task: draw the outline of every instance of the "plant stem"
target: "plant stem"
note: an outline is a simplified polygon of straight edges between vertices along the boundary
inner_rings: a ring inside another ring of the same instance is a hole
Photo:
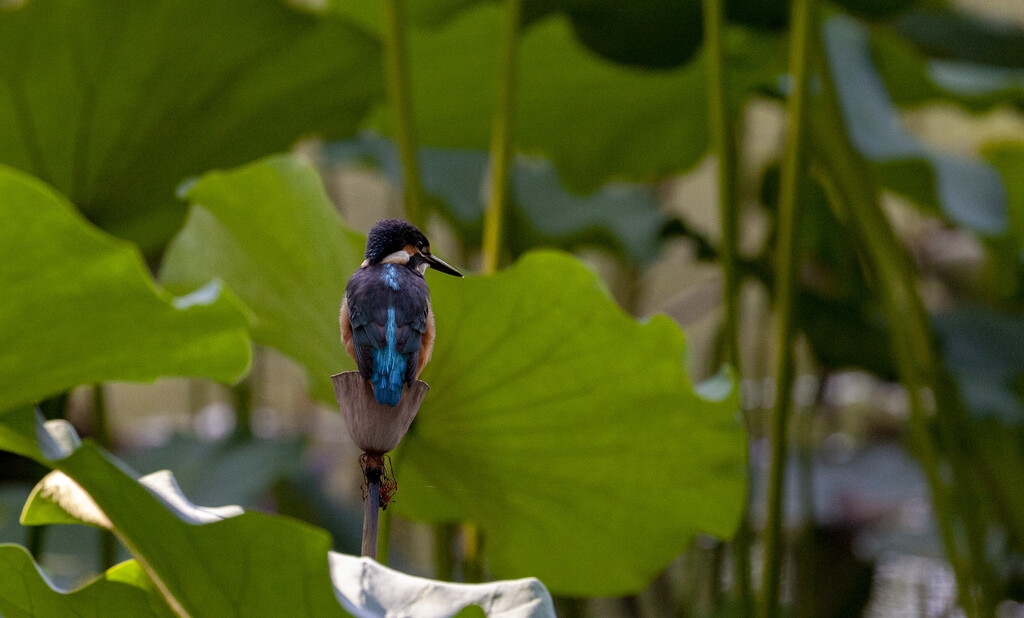
[[[984,529],[974,510],[981,500],[980,496],[960,496],[970,507],[958,510],[953,500],[962,492],[976,493],[974,480],[963,476],[971,469],[972,455],[963,451],[970,448],[969,437],[962,430],[966,417],[959,395],[942,366],[929,327],[930,319],[916,288],[916,279],[910,263],[878,202],[878,189],[865,180],[870,178],[870,170],[848,141],[840,103],[829,70],[822,71],[823,111],[814,118],[822,126],[817,132],[816,151],[836,188],[831,197],[844,208],[843,217],[848,220],[867,256],[879,284],[892,338],[893,349],[901,377],[907,391],[911,410],[910,435],[932,493],[936,516],[947,555],[956,575],[960,603],[969,617],[993,615],[990,575],[984,549]],[[937,408],[934,419],[946,455],[950,460],[955,490],[949,487],[940,469],[940,451],[932,430],[933,418],[925,398],[929,392]],[[963,518],[969,560],[962,554],[957,537],[955,516],[958,512]],[[825,58],[823,45],[819,42],[821,57]]]
[[[110,430],[103,385],[98,383],[93,388],[93,430],[95,438],[101,447],[109,451],[113,449],[113,442]],[[113,532],[109,530],[101,530],[99,534],[99,558],[101,570],[104,571],[115,565],[117,552],[117,543]]]
[[[739,375],[738,310],[739,275],[737,266],[738,246],[737,165],[737,147],[732,114],[729,103],[723,38],[724,12],[722,0],[703,0],[704,37],[707,57],[708,79],[709,130],[713,148],[718,158],[718,199],[722,232],[721,257],[724,281],[725,320],[723,326],[723,337],[725,341],[726,359]]]
[[[482,269],[485,274],[495,272],[500,258],[505,208],[508,200],[510,161],[512,156],[514,108],[518,67],[519,26],[522,0],[506,0],[499,64],[499,81],[491,134],[490,157],[491,189],[484,221],[482,253],[483,263]]]
[[[704,38],[707,57],[708,82],[709,128],[713,148],[718,156],[718,197],[722,236],[721,256],[724,284],[724,299],[725,314],[722,327],[725,361],[732,366],[738,380],[741,376],[738,327],[739,319],[738,227],[737,180],[737,143],[729,101],[723,33],[725,20],[723,0],[703,0]],[[733,558],[737,608],[739,615],[752,615],[754,604],[750,576],[749,496],[744,505],[744,512],[731,545]],[[744,413],[748,436],[751,424]]]
[[[404,175],[404,205],[406,218],[416,226],[424,227],[426,219],[417,153],[417,142],[412,103],[412,95],[408,67],[407,37],[403,0],[384,0],[384,18],[385,26],[384,49],[386,84],[388,99],[393,111],[394,132]]]
[[[786,462],[788,455],[788,420],[795,368],[792,346],[794,284],[796,279],[797,245],[797,227],[799,219],[799,193],[805,171],[805,140],[811,54],[810,50],[812,27],[817,23],[814,17],[815,0],[795,0],[793,5],[790,50],[791,91],[787,103],[789,124],[787,144],[782,168],[777,226],[777,283],[775,300],[777,325],[776,336],[776,394],[772,420],[772,458],[770,472],[767,520],[766,524],[762,615],[767,618],[780,615],[779,605],[783,547],[782,529]]]

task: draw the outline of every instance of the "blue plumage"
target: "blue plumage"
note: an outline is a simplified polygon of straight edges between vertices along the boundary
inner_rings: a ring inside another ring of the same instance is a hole
[[[387,321],[385,327],[385,333],[386,347],[373,350],[373,373],[371,379],[374,389],[375,398],[379,403],[391,406],[397,405],[401,396],[410,354],[405,355],[398,352],[396,342],[396,317],[394,307],[389,307],[387,313]]]
[[[400,286],[397,268],[394,264],[383,264],[383,269],[381,275],[381,280],[389,287],[393,290],[396,291],[400,290]]]
[[[372,384],[375,398],[378,403],[390,406],[398,405],[405,386],[413,382],[429,358],[433,342],[433,320],[430,312],[429,291],[422,272],[428,267],[460,277],[459,272],[430,254],[426,238],[410,223],[398,220],[386,220],[378,223],[370,232],[367,243],[366,262],[349,278],[340,317],[342,336],[347,350],[355,359],[361,375]]]

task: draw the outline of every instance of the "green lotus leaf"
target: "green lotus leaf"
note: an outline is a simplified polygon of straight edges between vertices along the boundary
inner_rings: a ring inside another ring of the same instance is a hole
[[[341,344],[337,317],[346,282],[362,260],[364,238],[344,227],[325,193],[317,171],[293,157],[279,156],[229,172],[209,172],[184,193],[193,206],[185,226],[168,248],[161,267],[160,280],[178,291],[194,289],[212,280],[222,281],[245,303],[250,315],[252,336],[257,342],[277,349],[303,364],[308,372],[311,391],[323,401],[333,402],[332,374],[355,367]]]
[[[0,306],[0,373],[4,376],[0,394],[0,410],[35,401],[76,386],[111,380],[150,381],[162,376],[198,376],[226,382],[235,381],[247,372],[251,354],[244,317],[215,283],[186,296],[176,298],[155,286],[136,247],[97,230],[76,212],[70,202],[51,188],[25,173],[0,165],[0,274],[5,300]]]
[[[430,521],[471,520],[488,532],[486,549],[491,570],[497,577],[539,576],[555,592],[575,595],[619,594],[640,589],[702,531],[727,538],[735,527],[745,492],[745,444],[733,382],[724,376],[706,385],[717,392],[712,399],[698,395],[685,370],[685,340],[678,327],[662,315],[639,324],[614,304],[595,275],[566,253],[529,253],[509,270],[495,275],[457,279],[427,271],[437,320],[437,345],[423,377],[433,387],[395,460],[401,491],[394,508],[406,516]],[[196,201],[188,223],[166,256],[161,279],[169,285],[200,285],[210,276],[220,276],[253,314],[254,334],[260,336],[259,324],[291,324],[275,342],[319,380],[348,367],[337,333],[337,307],[347,275],[357,266],[354,247],[321,192],[307,190],[315,176],[284,160],[277,159],[203,177],[189,193]],[[309,258],[310,252],[338,253],[335,262]],[[330,392],[317,391],[323,401],[334,401]]]
[[[438,336],[433,360],[421,376],[432,388],[401,450],[398,468],[402,485],[396,512],[433,521],[470,519],[486,529],[489,565],[500,577],[538,576],[553,590],[574,596],[620,594],[641,589],[701,531],[725,538],[733,532],[744,496],[745,439],[737,419],[738,399],[729,379],[723,375],[705,386],[719,390],[715,399],[701,397],[692,387],[683,363],[686,353],[683,332],[665,316],[654,316],[642,324],[625,314],[608,296],[597,276],[567,254],[535,251],[497,275],[431,281]]]
[[[173,0],[33,0],[0,6],[0,36],[6,52],[0,58],[0,162],[28,171],[57,188],[102,228],[139,243],[147,251],[161,247],[180,225],[184,212],[173,191],[182,179],[215,167],[236,165],[286,148],[307,133],[343,137],[351,134],[369,110],[383,98],[379,45],[371,36],[336,16],[301,11],[282,0],[212,0],[196,3]]]
[[[0,597],[0,611],[6,618],[37,618],[41,616],[76,616],[84,618],[101,618],[115,614],[125,618],[171,618],[175,615],[160,596],[149,577],[136,561],[128,561],[112,567],[98,578],[79,588],[69,591],[63,590],[50,583],[25,549],[16,545],[0,545],[0,581],[4,581],[4,590]]]
[[[123,464],[118,463],[91,442],[81,443],[65,421],[43,423],[41,416],[27,409],[0,415],[0,428],[11,424],[19,431],[33,423],[36,435],[49,435],[52,442],[65,443],[67,430],[76,438],[66,449],[52,453],[41,443],[33,455],[39,462],[55,469],[34,488],[21,517],[29,525],[76,522],[111,529],[132,553],[166,605],[179,615],[206,616],[278,616],[299,613],[305,616],[344,616],[350,611],[369,616],[391,615],[399,610],[431,609],[433,614],[454,613],[466,605],[488,604],[493,612],[516,616],[553,616],[550,596],[537,579],[494,583],[482,586],[452,585],[411,577],[380,566],[370,561],[329,553],[330,539],[326,532],[290,519],[244,512],[238,506],[198,507],[183,495],[172,473],[163,471],[139,478]],[[108,614],[118,609],[126,592],[108,585],[95,591]],[[8,449],[12,444],[0,433],[0,449]],[[110,570],[103,579],[112,579]]]
[[[641,182],[658,180],[695,166],[708,152],[705,58],[701,50],[689,62],[672,68],[644,69],[616,64],[595,54],[578,40],[571,17],[560,11],[537,16],[522,33],[515,107],[515,139],[518,150],[550,158],[567,187],[579,193],[591,193],[611,179]],[[490,142],[503,7],[493,2],[449,3],[443,21],[409,28],[409,65],[418,138],[421,146],[451,149],[487,150]],[[735,98],[775,81],[785,68],[785,39],[781,36],[735,28],[726,37],[730,83]],[[345,3],[345,14],[372,28],[379,28],[378,17],[368,3]],[[370,123],[387,135],[390,114],[381,108]]]

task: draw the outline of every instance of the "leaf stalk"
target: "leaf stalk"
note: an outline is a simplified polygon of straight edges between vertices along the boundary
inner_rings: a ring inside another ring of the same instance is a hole
[[[725,309],[722,331],[724,358],[733,368],[736,375],[741,376],[739,344],[739,281],[738,256],[737,151],[737,141],[733,114],[730,106],[723,33],[725,25],[724,5],[722,0],[703,0],[703,25],[707,64],[707,84],[709,115],[709,128],[713,151],[717,152],[718,164],[717,187],[722,236],[720,257],[724,282],[723,300]],[[740,615],[752,615],[755,606],[750,578],[750,557],[749,496],[744,503],[743,515],[731,544],[733,559],[737,610]],[[745,423],[749,437],[750,423],[745,413]]]
[[[916,278],[910,261],[879,205],[877,186],[864,180],[871,178],[870,169],[848,141],[841,105],[828,66],[822,72],[823,99],[821,112],[813,116],[816,124],[815,156],[820,159],[832,203],[843,210],[838,215],[850,225],[871,266],[878,283],[892,338],[893,349],[902,382],[907,390],[911,414],[910,437],[931,490],[941,537],[957,580],[959,602],[969,617],[992,615],[992,578],[985,555],[984,526],[977,516],[976,507],[982,499],[978,495],[958,496],[961,491],[976,494],[977,482],[968,475],[972,465],[970,438],[960,429],[967,421],[962,401],[941,363],[930,327],[930,319],[916,286]],[[953,487],[942,477],[941,454],[950,459]],[[955,519],[957,512],[962,515],[967,555],[963,553]],[[824,43],[817,39],[819,58],[826,59]],[[956,508],[957,500],[969,504],[968,509]]]
[[[518,67],[518,54],[520,35],[521,0],[506,0],[499,63],[499,81],[492,127],[490,150],[490,165],[491,183],[488,203],[484,218],[482,253],[482,270],[485,274],[497,271],[502,247],[502,233],[505,221],[505,210],[509,198],[510,168],[513,151],[513,129]]]
[[[413,109],[411,84],[409,76],[406,21],[403,0],[384,0],[384,52],[386,87],[394,124],[394,132],[404,177],[403,201],[406,218],[415,225],[422,228],[426,223],[426,211],[424,205],[422,186],[417,155],[417,139]]]
[[[789,130],[781,176],[776,245],[777,277],[775,295],[776,333],[775,400],[771,422],[772,456],[769,478],[768,508],[766,525],[762,612],[763,618],[772,618],[780,614],[780,584],[784,545],[782,535],[786,461],[788,457],[788,424],[795,367],[793,351],[793,302],[797,265],[797,228],[799,220],[799,196],[806,168],[806,141],[811,56],[810,52],[816,0],[794,0],[789,52],[790,56],[791,91],[787,102]]]

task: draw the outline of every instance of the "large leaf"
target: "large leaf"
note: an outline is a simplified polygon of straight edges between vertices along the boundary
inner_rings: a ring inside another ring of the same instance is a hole
[[[169,618],[175,615],[161,598],[143,569],[134,561],[125,562],[110,569],[100,577],[73,591],[67,591],[56,587],[43,576],[27,551],[18,545],[0,545],[0,581],[4,582],[0,600],[0,611],[6,618],[36,618],[42,616],[77,616],[83,618],[101,618],[116,612],[118,616],[126,618]]]
[[[168,248],[160,278],[180,290],[194,289],[215,278],[224,282],[251,310],[252,333],[256,341],[275,348],[302,362],[308,371],[312,392],[325,401],[333,401],[329,375],[355,367],[341,345],[337,316],[347,279],[362,260],[363,239],[346,229],[339,220],[315,170],[292,157],[277,157],[227,173],[209,173],[187,190],[186,196],[194,205],[184,229]]]
[[[737,419],[737,398],[727,378],[718,377],[714,401],[695,394],[682,362],[686,353],[683,333],[664,315],[639,324],[614,305],[596,276],[571,257],[557,252],[529,253],[512,268],[493,276],[431,281],[439,336],[434,359],[422,376],[433,387],[401,451],[402,499],[395,505],[399,512],[434,521],[471,518],[490,532],[487,543],[491,566],[500,576],[538,575],[554,590],[575,595],[618,594],[641,588],[701,531],[723,537],[731,535],[744,495],[744,440]]]
[[[145,381],[168,375],[200,376],[227,382],[238,379],[247,370],[251,355],[244,319],[234,305],[222,297],[220,287],[212,284],[187,297],[172,298],[167,292],[155,287],[136,247],[106,235],[83,220],[68,201],[52,189],[26,174],[0,165],[0,281],[5,299],[0,305],[0,410],[34,401],[78,385],[110,380]]]
[[[567,594],[617,594],[641,588],[701,531],[727,537],[733,530],[743,501],[745,449],[736,396],[728,378],[715,380],[715,399],[697,396],[684,368],[685,342],[679,327],[660,315],[641,325],[615,306],[595,275],[565,253],[529,253],[511,270],[491,276],[456,279],[429,273],[438,335],[434,356],[423,377],[433,386],[405,443],[397,467],[401,484],[400,513],[429,521],[473,520],[490,532],[486,546],[493,573],[503,578],[540,574],[552,589]],[[269,277],[261,267],[248,270],[237,295],[254,312],[256,323],[287,320],[295,307],[318,307],[296,323],[281,345],[318,378],[346,367],[337,337],[336,312],[344,277],[330,286],[318,284],[328,266],[305,255],[325,239],[308,231],[341,226],[337,219],[326,220],[322,195],[308,195],[302,175],[277,160],[203,178],[194,191],[204,196],[164,262],[164,280],[197,284],[222,270],[226,284],[232,286],[237,265],[275,263]],[[253,178],[264,179],[260,200],[243,201]],[[178,243],[205,248],[210,258],[195,261]],[[291,204],[288,218],[276,212],[282,199]],[[245,202],[244,218],[233,216],[239,201]],[[294,182],[293,197],[273,192],[287,187]],[[231,222],[230,227],[210,227],[212,220]],[[202,190],[208,179],[219,191]],[[342,233],[333,242],[350,242]]]
[[[37,415],[33,427],[35,434],[50,436],[33,451],[38,461],[56,469],[37,485],[23,512],[23,521],[31,525],[78,522],[112,529],[131,551],[166,603],[180,615],[207,616],[237,615],[254,616],[293,615],[297,610],[305,616],[339,616],[351,611],[361,616],[381,616],[407,608],[432,607],[436,615],[452,614],[466,605],[493,604],[494,611],[512,616],[553,616],[550,597],[537,579],[498,583],[487,586],[454,586],[406,576],[360,560],[328,554],[330,539],[326,533],[295,521],[246,512],[237,507],[196,507],[181,493],[172,474],[164,471],[138,479],[91,443],[80,444],[65,421],[42,422]],[[105,612],[123,615],[116,603],[139,602],[120,589],[112,591],[109,583],[102,591]],[[0,415],[0,427],[10,424],[17,432],[33,422],[31,409]],[[13,445],[0,436],[0,450]],[[104,579],[113,579],[109,570]],[[122,598],[111,598],[116,591]]]
[[[305,133],[347,136],[383,95],[378,42],[339,18],[298,11],[283,0],[212,0],[196,3],[173,0],[33,0],[0,6],[0,35],[5,51],[0,60],[0,161],[32,172],[70,197],[92,221],[149,249],[166,241],[180,223],[184,211],[174,197],[174,188],[182,179],[214,167],[234,165],[286,148]]]
[[[666,68],[680,65],[690,59],[702,44],[701,0],[637,0],[627,3],[610,0],[523,0],[521,11],[521,21],[524,28],[551,14],[559,14],[570,23],[576,40],[603,57],[615,62],[646,67]],[[407,3],[406,16],[410,24],[430,28],[441,27],[464,11],[482,4],[501,4],[476,0],[414,0]],[[379,2],[354,3],[335,0],[332,4],[334,10],[375,31],[383,32],[383,17]]]
[[[956,223],[985,234],[995,235],[1005,231],[1007,223],[1006,191],[997,171],[986,161],[960,158],[930,149],[903,127],[890,97],[872,62],[868,30],[849,17],[837,16],[825,21],[824,34],[830,67],[852,143],[863,156],[871,162],[881,184]]]
[[[555,12],[538,19],[522,33],[515,107],[515,139],[520,150],[552,159],[563,181],[574,191],[593,192],[609,179],[640,181],[657,180],[693,166],[704,156],[708,148],[704,52],[677,68],[657,70],[632,68],[607,61],[582,45],[576,37],[572,20],[565,13]],[[421,145],[445,148],[486,150],[489,146],[503,8],[498,3],[480,2],[454,13],[438,27],[412,27],[409,38],[410,68],[417,127]],[[738,29],[727,36],[731,84],[737,94],[773,81],[784,68],[784,40],[776,36]],[[374,3],[343,3],[370,27],[377,27],[377,21],[362,6]],[[377,127],[387,125],[387,114],[377,114]]]
[[[661,211],[652,186],[612,182],[590,195],[577,195],[567,190],[553,167],[544,160],[519,158],[511,173],[510,213],[507,221],[509,250],[515,256],[540,245],[571,249],[595,245],[608,248],[627,263],[637,267],[657,258],[663,228],[669,220]],[[456,227],[467,246],[479,246],[484,207],[482,198],[489,162],[489,154],[479,150],[459,150],[427,147],[419,150],[421,176],[424,192],[437,199],[438,209]],[[399,157],[392,141],[367,132],[356,139],[333,143],[326,151],[332,162],[367,161],[380,170],[395,184],[402,184],[403,178]]]

